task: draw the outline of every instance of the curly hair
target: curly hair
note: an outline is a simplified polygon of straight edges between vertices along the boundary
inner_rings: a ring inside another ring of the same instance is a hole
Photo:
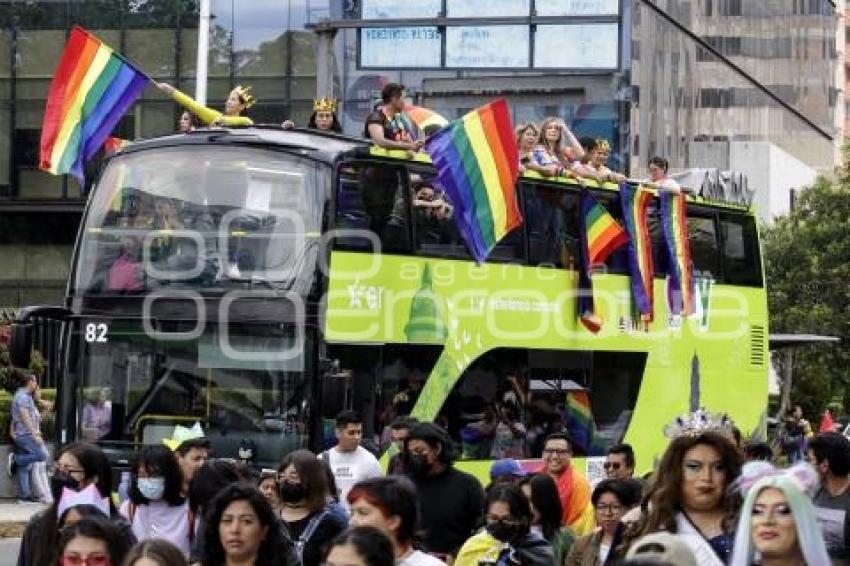
[[[668,447],[654,476],[654,481],[646,493],[645,500],[649,508],[639,530],[640,535],[664,530],[672,533],[676,532],[676,515],[682,508],[683,465],[686,452],[700,445],[712,447],[719,455],[725,474],[724,496],[722,502],[725,513],[723,524],[724,531],[730,532],[734,527],[734,520],[740,498],[729,489],[730,485],[739,474],[741,469],[740,456],[731,440],[715,432],[705,432],[695,436],[681,436],[673,440]]]
[[[220,539],[219,528],[224,512],[231,503],[238,501],[246,501],[253,509],[262,527],[267,528],[267,533],[259,548],[255,562],[256,566],[274,566],[293,563],[294,557],[293,544],[284,532],[279,520],[265,496],[254,485],[244,482],[238,482],[230,485],[221,490],[210,504],[204,521],[204,544],[202,552],[202,565],[218,565],[226,562],[224,549]]]

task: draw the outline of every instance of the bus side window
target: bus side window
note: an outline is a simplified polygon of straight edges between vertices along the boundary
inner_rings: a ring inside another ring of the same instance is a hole
[[[722,237],[724,272],[724,281],[728,284],[759,287],[763,284],[756,226],[754,218],[723,214],[720,220]]]
[[[344,249],[365,250],[377,252],[382,250],[401,251],[409,249],[408,210],[405,193],[407,172],[402,168],[378,163],[342,165],[337,187],[335,227],[340,230],[353,231],[371,231],[381,242],[381,250],[373,250],[368,237],[347,233],[336,240],[336,246]]]
[[[690,210],[687,220],[689,235],[690,250],[695,273],[699,273],[704,277],[711,276],[716,278],[720,271],[719,266],[719,253],[716,226],[713,216],[703,216],[691,215]]]

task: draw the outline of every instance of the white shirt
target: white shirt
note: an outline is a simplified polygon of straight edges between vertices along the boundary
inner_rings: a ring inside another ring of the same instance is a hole
[[[402,559],[396,561],[396,566],[445,566],[445,563],[435,557],[418,550],[414,550]]]
[[[340,452],[336,446],[327,451],[328,459],[328,464],[334,476],[339,492],[340,503],[348,510],[347,494],[354,484],[365,479],[382,476],[383,472],[377,459],[367,450],[359,445],[356,450],[351,452]]]
[[[131,522],[129,510],[131,501],[127,500],[121,505],[120,512],[131,524],[132,530],[138,541],[157,538],[166,540],[177,546],[188,557],[190,552],[189,529],[189,512],[188,501],[178,506],[170,506],[164,501],[155,501],[145,505],[136,506]]]

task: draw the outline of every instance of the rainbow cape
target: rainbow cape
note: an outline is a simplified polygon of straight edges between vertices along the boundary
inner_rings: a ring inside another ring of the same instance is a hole
[[[596,311],[592,285],[592,266],[604,263],[610,254],[629,241],[629,237],[623,228],[585,188],[581,195],[581,221],[584,229],[579,230],[581,238],[580,252],[582,265],[579,271],[579,286],[577,296],[577,313],[582,324],[593,333],[600,331],[603,321]]]
[[[679,193],[660,192],[659,197],[659,217],[665,244],[665,251],[668,258],[668,272],[670,279],[670,313],[676,315],[680,314],[687,316],[695,312],[694,291],[694,284],[686,212],[686,195]]]
[[[653,196],[652,192],[644,187],[632,188],[627,182],[622,182],[619,189],[620,199],[625,227],[630,239],[628,246],[628,255],[632,294],[635,307],[642,321],[646,323],[651,322],[653,318],[654,295],[653,282],[654,270],[651,239],[648,224],[648,214]]]
[[[40,168],[54,174],[71,174],[83,184],[83,166],[103,145],[105,140],[124,113],[139,96],[149,79],[109,47],[80,27],[74,27],[52,80],[45,109],[40,146]]]
[[[465,115],[431,136],[424,145],[437,170],[438,177],[454,207],[455,223],[476,262],[481,263],[500,240],[522,222],[516,198],[515,185],[518,174],[519,157],[508,108],[504,99],[499,99]]]

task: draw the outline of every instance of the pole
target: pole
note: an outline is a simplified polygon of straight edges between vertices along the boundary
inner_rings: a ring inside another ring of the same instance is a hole
[[[333,57],[333,53],[334,39],[337,32],[337,28],[319,24],[315,29],[317,40],[317,71],[316,94],[316,99],[329,98],[333,98],[333,87],[334,71],[332,63]]]
[[[199,8],[200,8],[198,32],[198,47],[197,52],[196,75],[195,98],[197,102],[203,106],[206,106],[207,92],[208,59],[209,43],[209,28],[211,12],[210,5],[211,0],[200,0]]]

